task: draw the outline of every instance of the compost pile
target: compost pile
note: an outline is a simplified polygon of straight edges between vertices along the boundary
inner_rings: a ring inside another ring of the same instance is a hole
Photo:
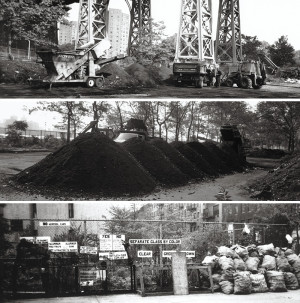
[[[154,86],[161,81],[161,77],[160,77],[158,69],[154,67],[146,67],[138,63],[135,63],[125,68],[125,71],[135,79],[139,84],[139,85],[152,87]]]
[[[117,64],[115,63],[109,63],[105,65],[100,69],[99,73],[110,74],[106,77],[105,82],[105,86],[110,86],[112,87],[118,85],[134,85],[135,82],[129,74]]]
[[[172,142],[171,145],[172,146],[178,150],[181,154],[193,163],[194,163],[199,170],[202,171],[209,176],[217,176],[218,174],[216,170],[206,161],[203,156],[198,153],[192,148],[186,144],[182,142]]]
[[[270,291],[273,292],[285,292],[288,290],[294,290],[299,288],[300,278],[300,259],[291,249],[275,247],[271,244],[257,246],[253,244],[247,247],[235,245],[230,248],[223,246],[219,247],[217,255],[205,257],[202,263],[204,265],[211,265],[213,273],[214,290],[219,290],[226,294],[240,294],[261,293]]]
[[[250,150],[247,152],[247,156],[252,157],[262,158],[279,159],[285,156],[286,154],[286,152],[282,150],[266,149],[252,149],[254,150]]]
[[[210,165],[215,170],[220,174],[225,173],[229,173],[230,169],[226,164],[215,152],[212,148],[208,148],[203,144],[199,142],[188,142],[187,145],[193,149],[205,159]]]
[[[179,170],[162,152],[153,145],[145,141],[143,141],[137,138],[133,138],[121,144],[127,151],[131,153],[144,168],[160,183],[170,186],[177,186],[186,184],[189,178]]]
[[[153,190],[156,185],[155,182],[143,168],[119,145],[104,135],[96,133],[89,133],[79,136],[70,143],[64,146],[41,161],[18,174],[14,178],[18,183],[41,186],[52,187],[66,190],[67,188],[76,191],[81,191],[93,193],[102,193],[110,195],[121,194],[119,195],[130,194],[145,193]]]
[[[300,201],[300,154],[295,155],[284,158],[280,166],[273,170],[269,172],[269,174],[250,187],[258,193],[262,193],[256,198],[263,198],[266,196],[270,199],[274,200],[289,201]],[[269,193],[269,195],[266,195],[263,193]]]
[[[155,139],[150,141],[150,143],[160,150],[169,160],[185,174],[191,178],[194,179],[203,179],[206,175],[201,171],[190,161],[186,158],[175,148],[166,142],[166,141],[158,139]]]

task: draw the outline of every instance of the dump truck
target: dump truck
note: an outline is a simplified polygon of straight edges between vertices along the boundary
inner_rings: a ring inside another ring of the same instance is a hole
[[[219,86],[220,80],[220,74],[217,69],[216,65],[209,65],[204,62],[177,62],[179,63],[174,62],[173,67],[173,76],[177,86],[180,86],[184,84],[191,85],[195,85],[195,87],[202,88],[206,83],[208,87],[214,85]]]
[[[246,157],[244,147],[243,138],[237,126],[238,125],[224,125],[220,127],[221,138],[221,142],[223,145],[227,145],[231,147],[238,154],[239,158],[242,162],[246,161]]]
[[[125,58],[125,55],[116,56],[111,58],[103,58],[106,56],[106,52],[111,46],[110,41],[105,39],[86,48],[80,48],[73,51],[40,50],[36,52],[40,59],[36,60],[46,68],[47,73],[47,77],[41,81],[44,83],[49,83],[50,87],[54,83],[85,83],[87,87],[102,87],[103,85],[106,74],[101,73],[97,74],[97,69],[100,69],[101,65]],[[33,80],[31,80],[32,84],[42,80]]]

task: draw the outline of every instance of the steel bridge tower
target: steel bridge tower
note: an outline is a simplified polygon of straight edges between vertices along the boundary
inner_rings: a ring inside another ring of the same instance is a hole
[[[240,17],[240,11],[239,0],[219,0],[219,10],[217,30],[216,49],[216,62],[229,62],[235,64],[239,62],[243,61],[242,52],[241,36]]]
[[[205,61],[209,64],[214,64],[214,49],[212,35],[212,11],[211,0],[182,0],[180,23],[176,47],[175,62],[201,62]]]
[[[103,39],[107,38],[107,10],[110,0],[80,0],[79,17],[78,31],[77,38],[77,47],[80,48],[86,45],[93,44],[103,40]]]
[[[130,10],[131,18],[130,31],[129,35],[128,52],[130,56],[135,56],[135,49],[141,45],[150,46],[152,42],[151,35],[152,30],[151,23],[151,0],[132,0],[132,5]]]

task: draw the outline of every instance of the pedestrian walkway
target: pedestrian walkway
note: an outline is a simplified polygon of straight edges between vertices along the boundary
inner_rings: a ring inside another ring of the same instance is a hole
[[[50,303],[54,302],[65,303],[138,303],[161,303],[163,300],[163,303],[209,303],[207,302],[216,303],[291,303],[300,303],[300,290],[296,290],[294,291],[290,291],[283,293],[268,293],[244,295],[226,295],[222,293],[215,293],[195,294],[179,296],[170,295],[164,296],[152,296],[144,297],[134,294],[115,295],[97,296],[75,297],[44,298],[36,299],[26,299],[8,300],[3,302],[12,303]]]

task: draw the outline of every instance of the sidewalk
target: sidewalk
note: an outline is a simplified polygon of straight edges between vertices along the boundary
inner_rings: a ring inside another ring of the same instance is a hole
[[[115,295],[99,296],[75,297],[48,298],[17,300],[8,300],[3,302],[12,303],[50,303],[54,302],[65,303],[162,303],[208,303],[206,302],[215,303],[289,303],[300,302],[300,290],[296,290],[294,291],[289,291],[285,293],[268,293],[244,295],[226,295],[221,293],[207,294],[196,294],[180,296],[169,295],[167,296],[154,296],[144,297],[134,294]]]

